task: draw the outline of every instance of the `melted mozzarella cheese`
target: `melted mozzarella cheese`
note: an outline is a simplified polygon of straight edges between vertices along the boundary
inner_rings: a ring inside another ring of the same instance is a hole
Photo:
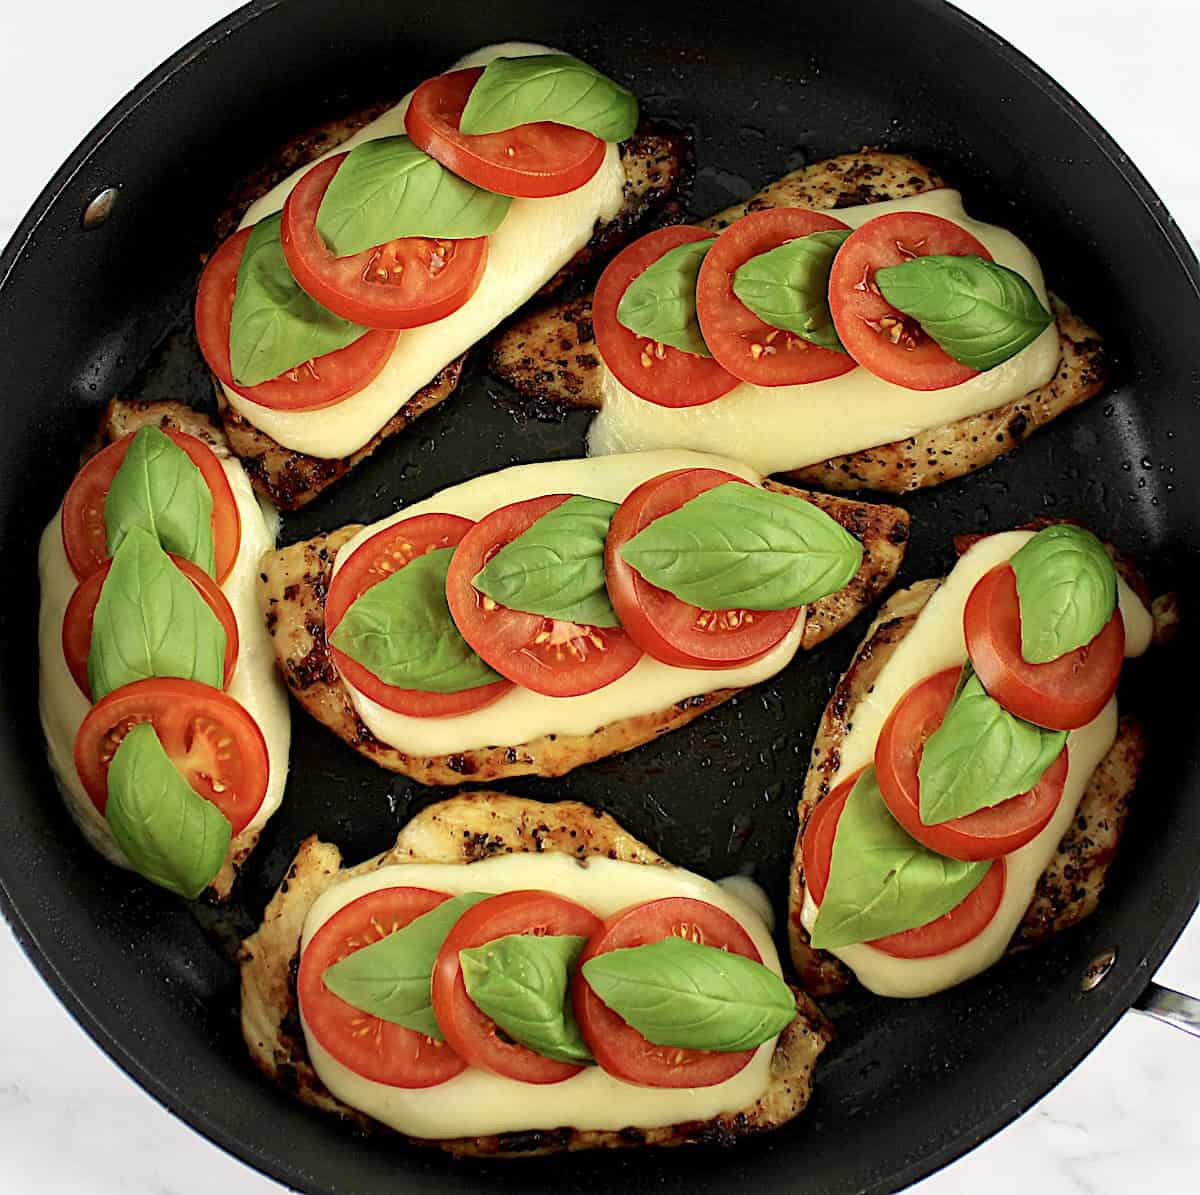
[[[334,1060],[302,1021],[309,1055],[320,1079],[338,1099],[401,1132],[423,1138],[446,1138],[568,1126],[583,1130],[617,1130],[628,1127],[647,1128],[711,1117],[751,1106],[767,1090],[775,1038],[762,1044],[742,1072],[723,1083],[706,1088],[654,1090],[625,1083],[593,1065],[567,1081],[548,1085],[526,1084],[471,1067],[439,1086],[410,1091],[369,1081]],[[542,889],[578,902],[603,919],[632,904],[670,896],[690,897],[716,905],[739,921],[754,942],[766,967],[781,975],[780,965],[769,931],[751,905],[722,886],[683,869],[596,858],[578,861],[569,855],[521,853],[468,864],[400,864],[379,869],[334,886],[316,900],[305,922],[302,950],[326,921],[352,900],[378,889],[400,885],[418,886],[452,894],[474,891],[493,893],[522,889]]]
[[[804,625],[799,622],[782,642],[760,659],[739,668],[707,670],[674,667],[645,656],[622,678],[594,692],[577,697],[553,698],[517,686],[491,706],[456,717],[416,718],[388,711],[346,682],[356,711],[375,737],[413,756],[452,754],[477,748],[519,745],[547,734],[585,735],[622,718],[664,710],[681,701],[722,688],[748,686],[773,676],[789,663],[799,647]],[[341,548],[335,562],[335,573],[361,543],[387,526],[423,513],[450,513],[477,520],[507,504],[548,494],[573,493],[619,502],[645,480],[679,468],[715,467],[759,483],[759,474],[729,459],[683,452],[656,452],[591,460],[572,460],[517,466],[449,488],[363,530]]]
[[[969,942],[943,955],[919,959],[896,959],[864,943],[833,950],[869,990],[884,996],[915,997],[943,990],[985,970],[1001,957],[1032,900],[1037,883],[1069,826],[1093,772],[1115,740],[1118,722],[1115,697],[1094,721],[1068,735],[1069,770],[1063,797],[1051,822],[1034,840],[1007,856],[1006,888],[999,910],[985,930]],[[887,717],[912,686],[927,677],[967,661],[962,625],[963,606],[977,581],[995,565],[1009,559],[1033,534],[1015,530],[979,540],[960,560],[917,617],[872,686],[853,710],[851,729],[840,747],[840,765],[830,787],[872,762],[876,741]],[[1150,613],[1123,581],[1119,582],[1120,607],[1126,628],[1126,656],[1139,656],[1148,648],[1154,628]],[[820,908],[806,891],[801,923],[810,931]]]
[[[713,402],[701,406],[671,409],[646,402],[627,390],[605,367],[603,371],[603,405],[589,432],[588,453],[595,456],[665,447],[728,452],[766,474],[800,468],[839,455],[907,438],[931,428],[996,408],[1044,384],[1052,377],[1059,359],[1058,333],[1053,323],[1031,344],[1006,362],[959,385],[936,391],[914,391],[886,382],[860,367],[840,376],[815,383],[767,388],[743,383]],[[1048,300],[1040,267],[1032,252],[1011,232],[966,216],[959,191],[939,189],[915,197],[836,210],[833,215],[855,229],[877,215],[900,211],[928,212],[949,219],[967,229],[988,249],[996,262],[1020,273],[1045,304]]]
[[[241,541],[237,561],[222,587],[238,624],[239,650],[237,666],[228,693],[252,715],[262,731],[268,748],[270,771],[267,791],[262,805],[238,839],[256,834],[280,805],[287,777],[290,727],[287,695],[276,670],[273,646],[257,603],[256,586],[261,555],[274,548],[277,517],[273,507],[260,507],[245,472],[236,460],[222,459],[241,516]],[[115,841],[105,819],[86,794],[75,767],[73,753],[76,734],[91,705],[69,672],[61,644],[64,613],[78,582],[62,547],[61,508],[44,531],[39,548],[40,609],[39,618],[39,709],[50,761],[69,811],[93,847],[112,862],[124,867],[131,866]]]
[[[402,332],[393,353],[378,376],[362,390],[333,406],[313,411],[274,411],[223,388],[230,405],[283,446],[320,458],[346,457],[367,443],[415,393],[426,385],[443,369],[531,298],[590,241],[597,224],[612,219],[621,207],[625,178],[616,144],[609,144],[602,167],[586,184],[564,195],[537,199],[514,199],[501,227],[490,236],[487,265],[477,291],[459,310],[431,324]],[[341,153],[366,140],[402,134],[410,95],[322,157]],[[292,174],[251,206],[242,221],[242,228],[282,208],[288,193],[311,164]],[[550,52],[544,47],[521,42],[487,47],[455,63],[451,70],[481,65],[500,55],[517,56]]]

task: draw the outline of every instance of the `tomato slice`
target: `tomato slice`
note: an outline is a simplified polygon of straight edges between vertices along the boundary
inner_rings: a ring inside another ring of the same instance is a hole
[[[354,1008],[325,987],[324,970],[357,951],[401,929],[448,899],[445,893],[414,887],[390,887],[367,893],[344,906],[315,933],[302,954],[296,981],[297,998],[304,1023],[324,1050],[356,1074],[373,1082],[404,1088],[423,1088],[439,1085],[462,1071],[467,1065],[448,1044]]]
[[[210,258],[200,278],[195,310],[197,343],[209,368],[222,384],[253,403],[274,410],[310,410],[334,405],[363,389],[382,371],[396,344],[398,332],[372,329],[347,346],[304,363],[272,379],[248,388],[234,382],[230,359],[230,328],[239,266],[252,229],[246,228],[230,236]]]
[[[938,825],[924,825],[919,812],[919,767],[926,741],[942,722],[955,694],[960,674],[959,668],[948,669],[914,685],[896,706],[882,728],[874,755],[879,790],[891,813],[913,838],[940,854],[963,860],[975,861],[1005,856],[1035,838],[1052,819],[1062,798],[1068,771],[1068,751],[1064,748],[1033,789],[998,804]]]
[[[88,677],[88,658],[90,650],[95,609],[104,583],[111,569],[111,560],[104,563],[77,585],[64,614],[62,633],[63,650],[68,668],[83,693],[91,701],[91,692]],[[236,618],[223,592],[207,574],[185,558],[170,553],[170,558],[193,585],[221,623],[226,635],[226,646],[224,660],[223,688],[229,688],[236,667],[239,649],[239,638]]]
[[[264,737],[256,721],[237,701],[210,686],[179,678],[152,678],[131,683],[107,695],[88,712],[75,738],[74,761],[82,784],[96,808],[104,814],[108,797],[108,768],[119,744],[135,724],[151,723],[165,751],[195,791],[218,808],[229,819],[235,836],[253,819],[265,797],[269,776],[269,758]]]
[[[1005,858],[995,860],[980,883],[958,906],[928,924],[864,943],[897,958],[925,958],[947,953],[972,940],[988,926],[998,911],[1004,895],[1007,867]],[[810,815],[802,840],[802,854],[807,888],[817,906],[823,901],[827,888],[837,824],[860,770],[818,803]]]
[[[469,519],[447,514],[426,514],[403,520],[377,533],[359,546],[333,577],[324,606],[327,640],[352,604],[364,592],[418,556],[440,548],[455,547],[475,524]],[[387,709],[413,717],[451,716],[465,713],[490,705],[513,687],[507,679],[448,695],[390,686],[330,642],[329,651],[344,680],[372,700]]]
[[[62,530],[64,550],[77,579],[85,579],[109,559],[104,518],[104,503],[115,476],[126,456],[135,433],[131,433],[109,445],[87,461],[72,483],[64,499],[62,510]],[[241,535],[240,513],[224,468],[212,450],[198,438],[163,427],[164,432],[185,452],[200,471],[213,497],[212,527],[214,544],[214,564],[217,583],[222,584],[234,567],[240,547]]]
[[[941,255],[978,256],[991,261],[991,255],[982,243],[960,226],[942,217],[920,212],[896,212],[879,216],[865,223],[847,239],[835,257],[829,283],[830,310],[840,339],[854,360],[881,379],[911,390],[935,390],[957,385],[975,376],[979,372],[954,360],[923,331],[918,322],[898,311],[883,298],[874,281],[876,271],[922,256]]]
[[[447,575],[447,597],[452,617],[466,641],[497,672],[531,691],[555,698],[587,694],[612,683],[634,667],[643,651],[622,628],[586,626],[502,607],[474,588],[473,579],[496,552],[523,533],[537,520],[572,496],[560,493],[506,505],[480,521],[461,539]]]
[[[733,917],[707,902],[685,897],[670,897],[634,905],[606,919],[585,947],[572,985],[572,996],[576,1018],[591,1052],[603,1069],[621,1080],[642,1086],[665,1088],[699,1088],[723,1083],[741,1071],[752,1059],[756,1051],[720,1052],[653,1045],[599,999],[582,974],[582,965],[595,956],[613,950],[651,944],[673,936],[730,951],[760,963],[762,958],[747,932]]]
[[[1074,730],[1097,718],[1117,689],[1124,657],[1125,637],[1123,618],[1118,607],[1100,633],[1089,643],[1053,661],[1040,664],[1026,663],[1021,650],[1020,613],[1015,574],[1006,562],[993,568],[977,582],[964,607],[964,633],[971,662],[985,690],[1012,714],[1043,727],[1060,730]]]
[[[659,661],[679,667],[712,669],[737,667],[757,659],[782,642],[805,612],[802,607],[778,611],[702,610],[649,583],[619,555],[622,547],[655,519],[673,511],[701,493],[728,482],[750,483],[735,475],[716,469],[694,468],[673,471],[648,480],[631,492],[612,518],[605,551],[606,581],[615,612],[627,634],[641,649]]]
[[[630,284],[657,260],[678,246],[714,237],[712,230],[680,224],[649,233],[630,244],[608,264],[597,284],[592,303],[592,321],[597,348],[609,369],[626,388],[639,397],[660,406],[679,408],[706,404],[731,391],[739,381],[714,358],[691,354],[635,334],[617,320],[618,306]]]
[[[846,354],[814,344],[800,336],[765,323],[738,299],[733,290],[734,273],[746,262],[789,241],[815,232],[848,229],[846,224],[828,215],[801,208],[774,208],[747,214],[723,231],[704,259],[697,282],[697,313],[704,339],[714,357],[727,371],[743,381],[765,387],[811,383],[839,376],[854,369],[857,363]]]
[[[461,116],[474,85],[483,73],[483,68],[469,68],[433,77],[417,87],[405,115],[406,132],[418,147],[459,176],[491,192],[517,197],[536,198],[560,195],[577,189],[596,175],[606,156],[606,143],[586,131],[551,122],[531,122],[498,133],[469,135],[460,132]]]
[[[432,987],[433,1005],[437,1022],[450,1046],[468,1063],[518,1081],[539,1084],[558,1083],[582,1071],[583,1066],[547,1058],[507,1037],[469,998],[462,975],[458,951],[477,947],[511,934],[592,936],[601,926],[600,919],[583,906],[547,891],[519,890],[492,897],[466,911],[448,934],[434,964]]]
[[[334,257],[316,228],[318,211],[332,178],[348,154],[343,153],[317,163],[302,177],[290,193],[282,211],[281,242],[286,261],[298,284],[321,305],[348,320],[376,329],[405,329],[435,322],[460,308],[476,292],[487,262],[488,238],[444,239],[401,237],[350,256]]]

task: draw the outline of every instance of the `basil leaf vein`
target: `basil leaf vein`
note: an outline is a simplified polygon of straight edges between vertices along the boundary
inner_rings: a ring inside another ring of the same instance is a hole
[[[708,357],[712,355],[703,339],[696,312],[696,282],[701,265],[709,249],[715,241],[715,237],[681,245],[669,250],[631,282],[618,304],[617,317],[619,322],[634,334],[691,354]]]
[[[200,471],[182,448],[157,427],[145,426],[135,433],[123,462],[115,474],[104,503],[104,515],[108,552],[114,556],[130,529],[139,528],[154,536],[166,551],[184,557],[212,576],[214,572],[214,546],[212,528],[213,496]]]
[[[873,767],[867,769],[855,784],[839,818],[826,890],[809,937],[814,948],[833,949],[879,938],[928,924],[960,904],[983,880],[992,861],[968,863],[945,857],[916,842],[893,818],[880,795]]]
[[[585,979],[601,1000],[653,1045],[730,1052],[752,1049],[779,1034],[795,1017],[795,997],[785,982],[770,969],[738,954],[674,936],[652,944],[603,952],[588,960],[581,969]]]
[[[1072,525],[1057,525],[1041,530],[1015,553],[1010,562],[1016,578],[1020,615],[1023,658],[1030,663],[1047,663],[1092,641],[1111,619],[1118,603],[1117,569],[1101,541],[1089,531]]]
[[[443,548],[421,555],[362,593],[348,609],[330,637],[330,642],[385,683],[399,688],[437,693],[456,693],[502,680],[469,646],[452,620],[446,598],[446,576],[454,548]]]
[[[876,271],[875,282],[889,304],[918,321],[923,329],[951,358],[979,371],[987,371],[1017,354],[1035,340],[1054,320],[1027,281],[1017,272],[977,256],[929,255]]]
[[[255,225],[246,244],[238,272],[230,328],[230,356],[232,376],[239,386],[254,386],[277,377],[319,357],[348,346],[367,332],[366,328],[339,317],[316,302],[296,282],[287,266],[280,241],[280,214],[265,217]]]
[[[431,980],[434,963],[447,935],[464,912],[487,898],[488,894],[468,893],[446,900],[400,929],[356,951],[326,968],[322,977],[326,987],[335,995],[360,1011],[424,1034],[435,1040],[444,1040],[432,1008]]]
[[[496,133],[528,123],[547,121],[581,129],[611,143],[629,139],[638,124],[638,102],[632,93],[578,59],[560,53],[514,57],[499,57],[490,62],[472,89],[460,121],[460,132],[469,135]]]
[[[805,605],[844,587],[857,572],[862,562],[863,546],[824,511],[802,498],[730,481],[698,495],[673,512],[657,518],[621,547],[621,557],[647,581],[702,609],[779,610]]]
[[[144,722],[131,728],[113,755],[108,774],[107,822],[118,844],[134,868],[147,879],[186,898],[196,898],[209,886],[225,861],[231,837],[231,823],[212,803],[196,793],[169,759],[152,726]]]
[[[535,521],[526,531],[502,548],[473,579],[474,588],[510,609],[591,626],[612,627],[620,625],[607,594],[604,557],[606,536],[618,504],[576,494]]]

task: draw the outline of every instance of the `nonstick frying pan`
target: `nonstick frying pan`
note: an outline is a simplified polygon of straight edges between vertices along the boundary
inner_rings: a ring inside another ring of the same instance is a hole
[[[234,945],[251,928],[301,837],[314,831],[339,843],[352,861],[381,850],[412,811],[441,796],[374,769],[297,711],[288,801],[269,826],[229,911],[186,905],[98,860],[63,813],[44,757],[34,703],[37,536],[59,501],[104,400],[112,394],[210,401],[209,383],[191,338],[189,308],[199,264],[232,186],[303,128],[406,89],[476,45],[518,36],[568,48],[636,88],[646,111],[692,129],[700,162],[692,208],[707,213],[807,160],[872,143],[911,151],[964,190],[973,213],[1010,225],[1037,249],[1052,283],[1106,336],[1117,371],[1113,392],[1036,436],[1013,457],[972,478],[904,499],[915,520],[905,579],[944,572],[955,532],[1007,527],[1037,514],[1076,515],[1141,558],[1157,587],[1194,593],[1200,560],[1198,265],[1146,181],[1084,111],[1016,51],[961,13],[934,0],[713,8],[614,0],[593,9],[529,0],[484,6],[465,0],[261,0],[234,14],[168,61],[107,116],[52,180],[0,259],[0,374],[8,382],[6,434],[0,439],[0,536],[11,581],[0,610],[0,758],[7,782],[0,808],[0,889],[4,910],[36,965],[84,1027],[133,1077],[189,1123],[251,1164],[301,1189],[324,1192],[495,1190],[682,1191],[697,1188],[838,1192],[895,1190],[955,1157],[1007,1123],[1060,1079],[1136,1001],[1171,1015],[1170,998],[1146,984],[1198,901],[1200,704],[1189,693],[1198,653],[1192,630],[1130,669],[1124,703],[1148,722],[1152,744],[1135,814],[1099,913],[1046,949],[1010,959],[963,987],[921,1002],[884,1002],[858,994],[827,1002],[840,1034],[822,1062],[811,1107],[793,1126],[733,1150],[634,1151],[516,1163],[464,1165],[387,1140],[366,1142],[303,1109],[253,1074],[238,1037]],[[794,805],[816,719],[856,636],[851,630],[778,678],[662,741],[555,781],[525,779],[507,787],[541,799],[578,798],[609,811],[673,860],[711,875],[752,872],[781,906],[794,829]],[[538,421],[475,363],[460,392],[306,511],[284,520],[284,540],[379,516],[448,484],[509,463],[580,454],[585,420]],[[119,188],[107,216],[88,204],[109,186]]]

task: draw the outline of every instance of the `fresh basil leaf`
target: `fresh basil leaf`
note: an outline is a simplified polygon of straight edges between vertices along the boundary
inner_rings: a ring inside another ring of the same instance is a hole
[[[863,545],[815,505],[797,497],[731,481],[700,494],[676,510],[654,520],[621,548],[621,557],[647,581],[702,609],[780,610],[804,605],[843,588],[860,569]]]
[[[924,331],[953,359],[979,371],[988,370],[1009,359],[1033,342],[1054,320],[1027,281],[1017,272],[976,256],[929,255],[876,271],[875,282],[889,304],[918,321]]]
[[[834,255],[850,234],[850,230],[826,230],[798,237],[750,259],[735,271],[731,286],[737,299],[761,320],[772,327],[791,332],[821,347],[846,353],[834,327],[828,304],[828,283]]]
[[[321,306],[298,285],[287,266],[280,242],[280,215],[267,216],[254,226],[246,245],[238,272],[230,329],[231,374],[238,385],[251,387],[277,377],[322,356],[348,346],[367,332],[366,328],[346,320]]]
[[[502,680],[469,646],[452,620],[446,598],[446,576],[454,548],[443,548],[422,555],[363,592],[349,608],[330,637],[330,642],[385,683],[399,688],[437,693],[456,693]]]
[[[491,941],[479,947],[460,950],[459,957],[466,991],[472,1002],[510,1038],[545,1057],[569,1063],[589,1063],[593,1060],[574,1018],[569,993],[569,983],[574,964],[587,941],[583,936],[512,934]]]
[[[528,529],[500,550],[473,579],[474,588],[510,609],[590,626],[613,627],[620,625],[607,594],[604,558],[606,535],[617,504],[576,494],[534,522]]]
[[[795,1017],[795,997],[785,982],[767,967],[738,954],[673,936],[651,944],[609,951],[591,957],[581,971],[597,997],[651,1043],[668,1047],[734,1052],[752,1049],[780,1033]]]
[[[490,235],[500,226],[511,204],[511,197],[491,193],[458,176],[401,135],[369,140],[355,147],[336,171],[322,199],[315,222],[318,232],[336,258],[352,255],[401,237],[468,238]]]
[[[214,573],[214,548],[212,528],[213,495],[199,470],[183,449],[157,427],[144,426],[135,434],[121,466],[115,474],[104,503],[104,517],[109,555],[114,555],[130,530],[139,527],[154,536],[165,550],[186,558],[212,577]]]
[[[440,1041],[445,1040],[432,1010],[431,977],[435,960],[446,937],[460,917],[470,908],[488,898],[488,894],[468,893],[447,900],[400,929],[356,951],[325,969],[322,981],[332,993],[358,1010],[386,1021],[400,1025]]]
[[[223,680],[226,633],[217,616],[149,532],[131,527],[114,555],[95,608],[87,672],[94,702],[123,685],[151,677],[182,677],[221,689]]]
[[[712,357],[702,336],[696,312],[696,280],[703,260],[716,238],[680,245],[668,251],[633,280],[618,303],[617,320],[634,334],[694,355]]]
[[[968,665],[969,674],[947,712],[942,724],[926,741],[919,767],[919,799],[921,823],[935,826],[991,806],[1032,789],[1062,751],[1068,732],[1047,730],[1015,717],[990,696]]]
[[[879,792],[874,768],[868,768],[855,784],[839,818],[826,891],[810,935],[811,945],[821,949],[833,949],[875,939],[931,923],[960,904],[983,880],[992,861],[962,862],[939,854],[916,842],[892,817]]]
[[[1100,540],[1086,529],[1069,525],[1055,525],[1041,530],[1015,553],[1010,562],[1016,577],[1022,641],[1022,655],[1028,663],[1047,663],[1092,641],[1112,618],[1118,599],[1117,573],[1113,562]]]
[[[621,142],[632,136],[638,124],[638,104],[634,95],[580,60],[560,53],[515,57],[498,57],[489,63],[471,91],[460,121],[460,132],[469,135],[496,133],[529,123],[546,121],[581,129],[607,142]]]
[[[150,723],[134,725],[116,749],[109,768],[106,819],[116,841],[134,868],[149,881],[187,898],[196,898],[207,888],[225,862],[231,837],[231,823],[214,805],[195,792],[170,760]]]

